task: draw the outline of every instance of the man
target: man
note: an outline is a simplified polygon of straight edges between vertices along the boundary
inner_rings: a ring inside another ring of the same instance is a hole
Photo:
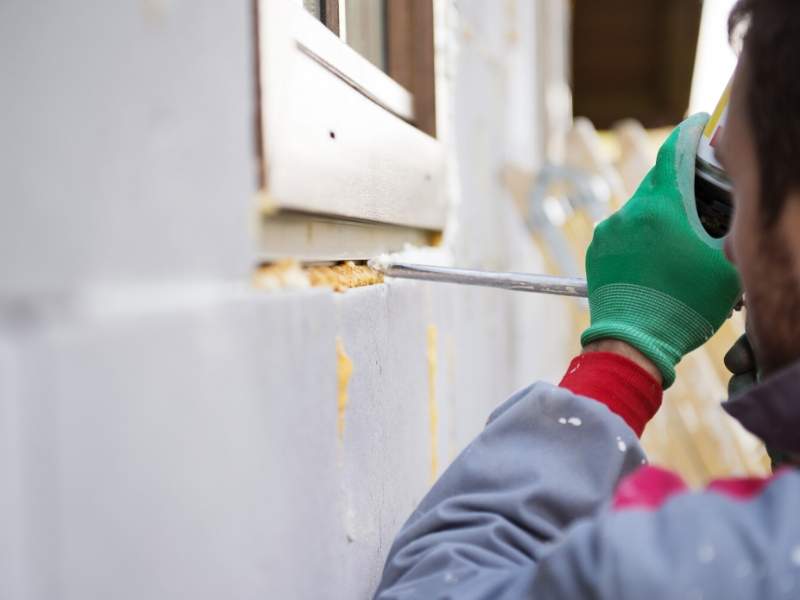
[[[635,599],[800,598],[800,474],[792,467],[779,468],[769,479],[717,481],[700,492],[689,492],[677,475],[648,466],[637,438],[660,405],[662,391],[674,382],[674,367],[683,355],[704,343],[724,321],[741,294],[735,263],[746,298],[748,322],[762,381],[725,404],[726,410],[765,442],[770,450],[791,456],[800,453],[800,343],[800,172],[793,163],[800,155],[800,4],[794,0],[740,0],[731,15],[730,30],[746,25],[742,54],[735,75],[720,157],[733,182],[735,213],[725,247],[702,230],[694,205],[693,182],[695,150],[707,116],[697,115],[682,123],[663,144],[656,165],[624,208],[597,227],[586,257],[592,325],[582,334],[583,353],[573,360],[559,387],[539,382],[513,396],[492,414],[484,432],[453,462],[403,527],[390,551],[377,598],[592,598]],[[738,373],[749,370],[747,351],[731,360]]]

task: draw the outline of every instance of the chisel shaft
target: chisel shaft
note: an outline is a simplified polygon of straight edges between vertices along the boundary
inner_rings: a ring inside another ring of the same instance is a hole
[[[587,297],[587,284],[585,279],[536,274],[484,271],[406,263],[371,260],[369,266],[389,277],[498,288],[519,291],[577,297]]]

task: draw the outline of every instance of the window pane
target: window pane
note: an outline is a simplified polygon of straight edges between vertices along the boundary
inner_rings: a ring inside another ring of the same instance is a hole
[[[386,0],[296,0],[307,11],[322,22],[355,50],[383,71],[387,72]],[[344,15],[340,14],[340,9],[344,9]]]
[[[346,24],[345,35],[346,42],[359,53],[383,71],[387,71],[386,60],[386,28],[385,3],[381,0],[346,0],[345,5]]]
[[[321,19],[321,4],[325,0],[302,0],[303,7],[317,19]]]

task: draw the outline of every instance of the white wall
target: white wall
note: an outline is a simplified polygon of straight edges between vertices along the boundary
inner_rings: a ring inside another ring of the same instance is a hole
[[[0,179],[2,183],[0,254],[4,259],[0,293],[25,294],[72,290],[89,282],[161,281],[240,278],[249,271],[248,241],[240,232],[248,214],[255,177],[254,96],[251,8],[245,0],[227,3],[224,9],[210,0],[145,0],[121,2],[83,2],[4,0],[0,6]]]
[[[567,319],[564,301],[488,290],[398,282],[336,294],[321,290],[266,294],[246,287],[252,260],[248,218],[255,188],[252,12],[248,3],[187,0],[84,4],[7,0],[0,8],[0,74],[6,93],[0,95],[0,176],[4,190],[0,211],[0,251],[4,257],[0,287],[0,598],[365,598],[373,591],[393,535],[429,486],[434,441],[442,467],[479,431],[489,411],[516,388],[539,376],[556,377],[571,341],[561,339],[559,324]],[[527,0],[500,4],[467,0],[439,4],[441,53],[444,58],[443,137],[451,151],[451,187],[457,207],[448,239],[461,264],[531,271],[543,268],[501,184],[500,172],[509,152],[508,114],[525,109],[510,96],[520,86],[519,48],[531,48],[536,23],[517,18]],[[343,435],[337,436],[336,338],[354,362]],[[430,432],[429,377],[432,373],[439,430]],[[436,368],[431,369],[427,331],[433,325],[437,331]],[[531,55],[528,74],[535,81],[535,59]],[[526,144],[517,131],[514,152]]]

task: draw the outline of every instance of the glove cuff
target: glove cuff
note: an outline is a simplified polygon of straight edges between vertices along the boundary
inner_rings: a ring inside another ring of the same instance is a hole
[[[685,354],[698,347],[713,335],[714,327],[704,317],[682,302],[657,290],[633,284],[616,283],[606,285],[592,291],[589,296],[592,324],[581,336],[582,345],[601,339],[617,339],[631,344],[651,360],[660,370],[663,380],[662,389],[670,387],[675,379],[675,366]]]

